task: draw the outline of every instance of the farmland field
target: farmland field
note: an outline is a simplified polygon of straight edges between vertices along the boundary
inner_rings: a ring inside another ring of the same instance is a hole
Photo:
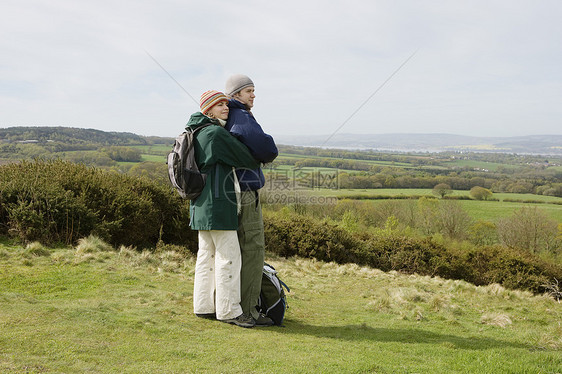
[[[562,223],[562,198],[547,196],[528,194],[499,193],[493,195],[498,201],[459,200],[459,202],[473,219],[480,220],[494,221],[511,215],[514,211],[523,207],[536,207],[544,212],[559,223]],[[388,197],[415,196],[421,196],[436,197],[432,193],[432,189],[344,189],[340,190],[334,189],[311,189],[298,191],[298,194],[319,197],[336,197],[339,199],[349,198],[354,199],[358,198],[367,200],[372,199],[371,203],[376,205]],[[456,190],[450,195],[455,196],[468,196],[470,192]],[[545,203],[525,203],[526,200],[542,201]],[[502,201],[506,199],[521,200],[516,202]],[[376,199],[377,196],[383,197],[383,199]]]
[[[142,154],[141,159],[142,157],[142,161],[159,162],[165,163],[166,161],[166,157],[165,155],[147,154]]]
[[[271,175],[276,174],[282,178],[287,178],[289,188],[284,191],[272,190],[271,186],[277,183],[268,176],[268,184],[262,190],[266,193],[275,193],[294,194],[318,197],[334,197],[338,199],[377,199],[371,203],[376,204],[382,199],[394,197],[398,198],[423,196],[434,197],[431,189],[419,188],[405,188],[347,189],[320,189],[300,188],[296,192],[291,189],[295,186],[293,180],[317,173],[344,172],[350,174],[362,173],[355,170],[308,166],[296,168],[291,164],[303,160],[351,161],[366,165],[400,168],[412,168],[416,167],[421,170],[435,169],[469,168],[477,170],[489,170],[493,172],[502,168],[507,170],[517,168],[517,166],[508,164],[478,160],[447,158],[439,159],[437,165],[415,165],[416,156],[403,156],[413,162],[403,162],[349,159],[342,158],[281,152],[275,162],[264,167],[264,173]],[[494,193],[493,198],[500,201],[460,200],[461,205],[470,215],[473,219],[494,221],[500,218],[510,216],[514,211],[523,207],[536,207],[546,213],[558,222],[562,224],[562,198],[558,197],[531,194],[509,193]],[[153,145],[151,146],[135,146],[142,151],[142,160],[161,163],[166,163],[166,154],[170,151],[171,145]],[[449,196],[466,198],[470,196],[469,190],[454,190]],[[417,157],[424,160],[433,159],[429,156],[421,156]],[[550,167],[554,170],[562,169],[562,167]]]
[[[447,166],[468,167],[472,168],[485,169],[495,171],[500,167],[511,169],[515,168],[515,166],[498,163],[489,162],[474,160],[454,160],[452,161],[447,161],[446,164]]]

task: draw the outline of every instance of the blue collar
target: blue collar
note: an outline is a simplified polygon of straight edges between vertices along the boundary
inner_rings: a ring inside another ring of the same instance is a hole
[[[230,99],[228,105],[229,108],[231,109],[235,108],[239,109],[243,109],[245,110],[247,109],[245,105],[241,102],[235,99]]]

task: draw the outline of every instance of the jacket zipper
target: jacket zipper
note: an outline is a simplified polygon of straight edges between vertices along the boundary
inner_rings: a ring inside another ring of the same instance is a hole
[[[219,198],[219,168],[217,163],[215,166],[215,198]]]

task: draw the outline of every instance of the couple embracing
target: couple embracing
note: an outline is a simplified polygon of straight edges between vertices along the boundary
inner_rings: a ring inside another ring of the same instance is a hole
[[[217,91],[206,91],[201,97],[200,105],[201,111],[192,115],[186,127],[194,128],[211,124],[198,132],[194,143],[197,164],[201,172],[207,174],[205,187],[201,195],[190,203],[191,228],[198,231],[199,241],[194,281],[194,312],[198,317],[211,318],[243,327],[268,326],[274,324],[271,319],[256,310],[260,293],[265,251],[264,230],[259,193],[265,182],[261,164],[271,162],[277,157],[278,151],[273,138],[264,132],[251,112],[255,100],[254,84],[248,76],[237,74],[227,80],[225,89],[226,95]]]

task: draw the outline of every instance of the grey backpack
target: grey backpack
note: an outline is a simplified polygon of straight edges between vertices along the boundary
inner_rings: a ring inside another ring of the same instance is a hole
[[[274,267],[266,263],[265,263],[263,268],[262,277],[261,290],[258,302],[257,310],[273,320],[275,325],[282,326],[286,310],[289,308],[284,290],[285,288],[289,293],[290,291],[289,287],[277,276],[277,272]]]
[[[201,193],[205,185],[206,178],[206,174],[200,173],[199,169],[196,163],[195,156],[194,142],[196,133],[211,124],[205,124],[193,130],[189,128],[184,132],[176,137],[174,145],[167,158],[168,172],[169,179],[182,198],[193,200],[197,198]]]

